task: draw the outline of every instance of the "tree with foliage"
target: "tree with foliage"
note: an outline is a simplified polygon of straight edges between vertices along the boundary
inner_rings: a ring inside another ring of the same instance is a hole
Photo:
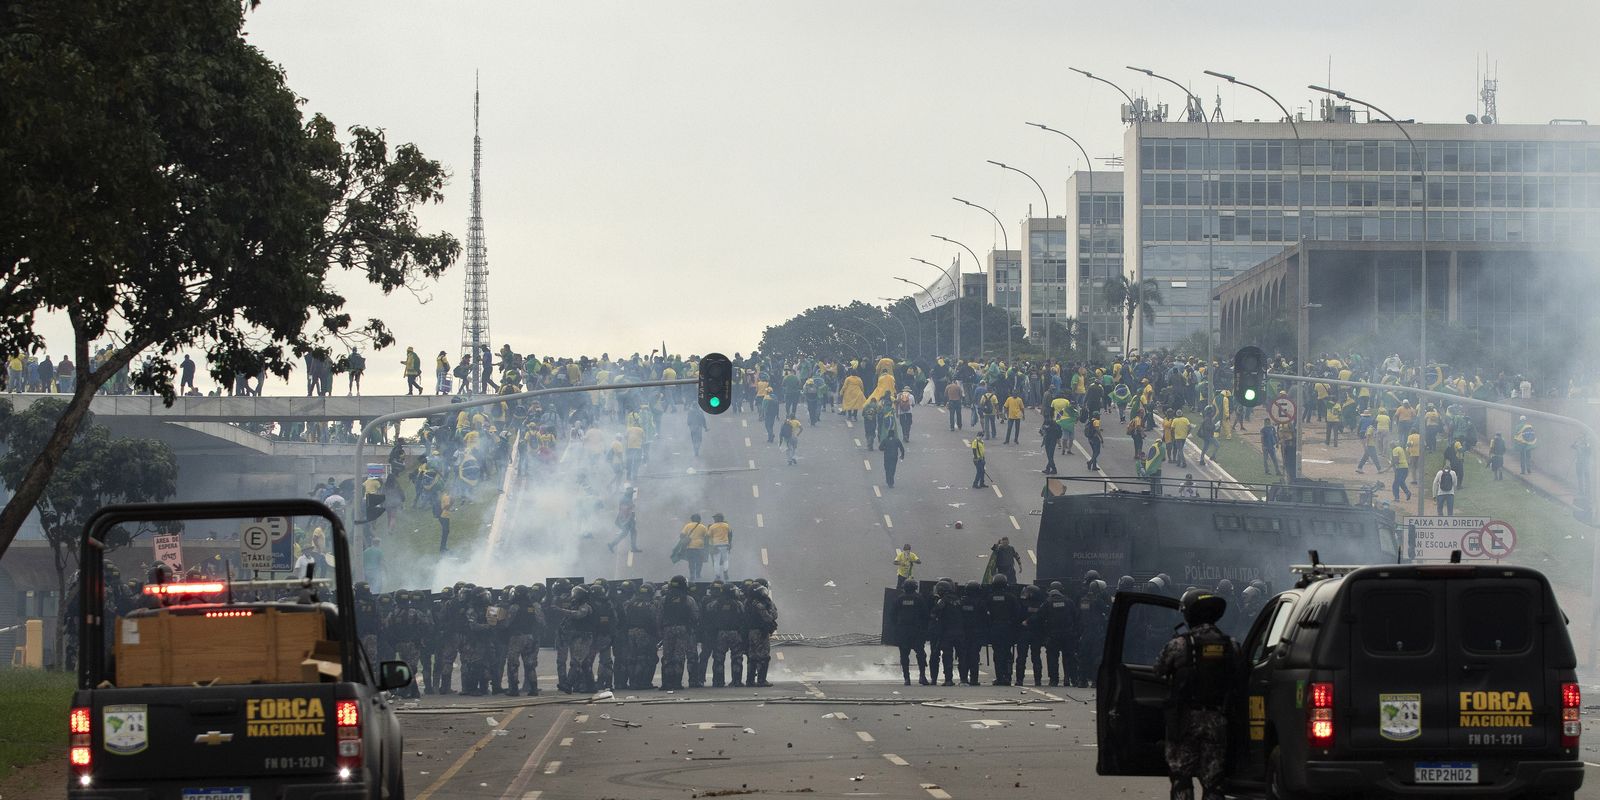
[[[1164,303],[1159,284],[1155,279],[1149,278],[1135,281],[1131,273],[1126,276],[1119,275],[1108,279],[1103,289],[1105,303],[1109,306],[1122,309],[1126,324],[1126,329],[1123,344],[1123,356],[1127,357],[1132,337],[1132,331],[1136,316],[1144,325],[1155,321],[1155,307]]]
[[[266,370],[286,377],[294,361],[312,351],[327,356],[357,341],[379,349],[394,340],[382,320],[353,321],[332,281],[351,272],[387,293],[434,279],[453,263],[461,249],[453,236],[419,231],[415,207],[440,200],[446,171],[410,144],[391,149],[382,130],[353,126],[346,137],[320,114],[306,121],[281,69],[243,38],[244,11],[239,0],[53,0],[0,6],[0,205],[0,353],[35,352],[46,344],[34,325],[40,314],[65,314],[73,332],[74,390],[47,438],[17,456],[30,459],[0,517],[0,554],[8,546],[85,424],[92,395],[125,368],[134,387],[174,400],[174,355],[184,348],[203,347],[218,381]]]
[[[114,438],[106,427],[95,424],[87,414],[62,454],[51,480],[35,505],[44,535],[51,548],[58,586],[58,620],[54,653],[64,653],[63,640],[68,618],[67,570],[77,564],[83,529],[89,518],[102,506],[112,503],[161,501],[171,496],[176,489],[177,458],[168,445],[156,439]],[[33,460],[30,454],[40,451],[52,435],[68,403],[54,397],[35,402],[21,413],[12,413],[11,403],[0,399],[0,443],[6,447],[0,458],[0,482],[13,489],[26,477]],[[129,544],[134,535],[119,527],[105,542],[108,551]]]

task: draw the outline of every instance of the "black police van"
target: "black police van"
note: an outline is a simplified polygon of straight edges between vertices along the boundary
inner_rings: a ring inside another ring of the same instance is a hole
[[[1580,694],[1575,675],[1576,660],[1563,614],[1544,575],[1526,567],[1426,564],[1337,568],[1304,567],[1296,588],[1277,594],[1260,613],[1241,644],[1243,682],[1230,715],[1229,791],[1278,798],[1325,797],[1571,798],[1584,781],[1584,763],[1579,759]],[[1097,700],[1098,772],[1104,775],[1165,775],[1163,712],[1169,689],[1152,673],[1157,654],[1181,623],[1178,599],[1126,591],[1115,598],[1108,625]]]
[[[401,731],[388,693],[411,684],[411,668],[400,660],[374,664],[360,643],[348,545],[340,519],[325,506],[307,499],[107,506],[87,523],[81,549],[78,684],[69,713],[68,796],[72,800],[370,800],[404,797]],[[272,529],[272,537],[289,536],[299,523],[326,527],[333,556],[332,598],[322,588],[331,582],[314,574],[287,580],[234,580],[234,575],[167,574],[160,570],[142,588],[108,582],[101,543],[118,529],[219,529],[253,522]]]

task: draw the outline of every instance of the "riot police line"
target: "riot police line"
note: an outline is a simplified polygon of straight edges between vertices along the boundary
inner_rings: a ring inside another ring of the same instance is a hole
[[[908,578],[899,589],[884,589],[882,644],[898,647],[904,685],[911,685],[911,662],[914,655],[920,685],[945,685],[980,686],[979,670],[986,660],[992,668],[991,686],[1025,685],[1030,664],[1033,685],[1091,688],[1096,683],[1110,609],[1116,593],[1130,590],[1176,598],[1196,586],[1177,587],[1167,573],[1160,573],[1141,583],[1131,576],[1121,576],[1113,589],[1092,568],[1079,580],[1043,578],[1019,587],[999,573],[986,585],[975,580],[960,584],[947,577],[920,581]],[[1242,636],[1271,595],[1267,584],[1257,579],[1239,591],[1225,578],[1206,590],[1237,611],[1227,616],[1222,627],[1231,634]],[[1158,649],[1170,635],[1170,631],[1149,631],[1150,645]]]
[[[374,595],[364,583],[356,586],[357,623],[370,658],[379,661],[398,658],[412,664],[421,679],[409,689],[410,696],[452,694],[459,662],[461,695],[539,695],[538,673],[541,648],[553,648],[558,688],[562,693],[711,687],[768,686],[769,639],[777,627],[778,614],[766,578],[731,582],[690,583],[681,574],[660,585],[639,579],[615,581],[570,577],[496,589],[461,582],[441,591],[401,590]]]

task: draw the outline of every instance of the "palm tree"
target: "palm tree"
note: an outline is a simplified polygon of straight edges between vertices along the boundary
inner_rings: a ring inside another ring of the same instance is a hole
[[[1155,307],[1164,303],[1158,281],[1151,278],[1134,281],[1131,273],[1127,276],[1117,276],[1108,280],[1104,287],[1104,300],[1107,306],[1122,308],[1127,323],[1123,345],[1123,357],[1127,358],[1132,329],[1136,316],[1144,323],[1153,323],[1155,319]]]

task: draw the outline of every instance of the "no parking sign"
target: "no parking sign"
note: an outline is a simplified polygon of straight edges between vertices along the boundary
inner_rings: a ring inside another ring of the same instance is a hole
[[[1509,556],[1515,551],[1516,541],[1516,532],[1509,523],[1499,520],[1491,520],[1483,526],[1462,536],[1461,549],[1464,557],[1489,559],[1499,561]]]

